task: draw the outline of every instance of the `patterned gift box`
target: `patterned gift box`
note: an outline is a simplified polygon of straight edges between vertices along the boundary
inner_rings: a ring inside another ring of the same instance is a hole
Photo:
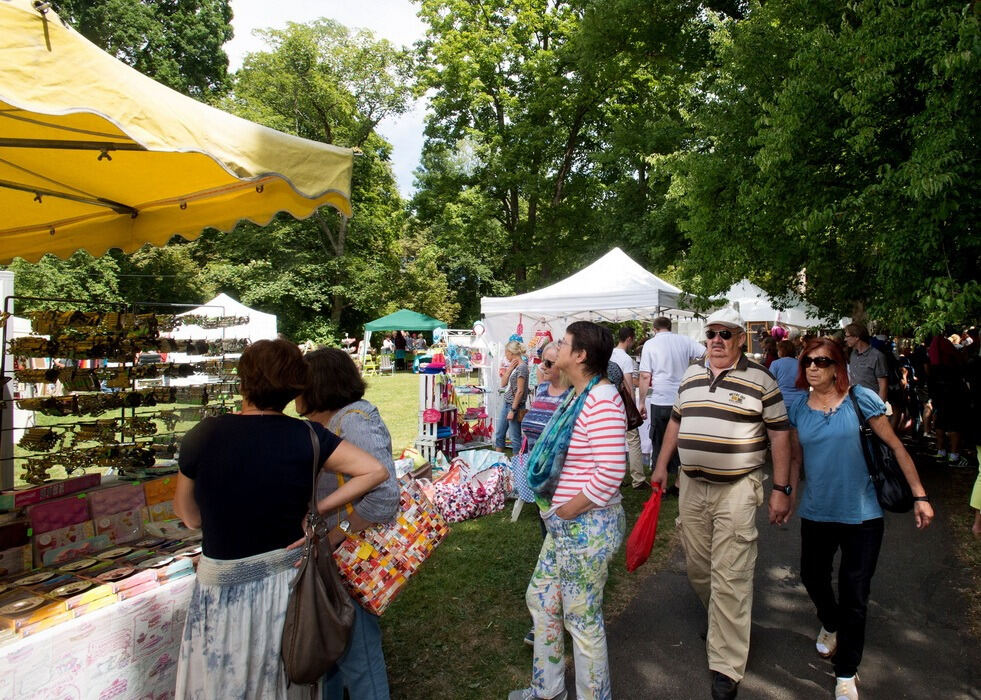
[[[145,503],[149,506],[173,500],[176,493],[176,486],[177,480],[176,476],[165,476],[149,481],[144,482],[142,485],[144,492]]]
[[[400,481],[400,510],[394,522],[376,525],[349,536],[334,552],[335,561],[350,593],[365,609],[380,616],[401,591],[405,584],[449,532],[446,522],[424,495],[414,479],[407,477]]]
[[[141,509],[145,504],[144,489],[141,484],[131,484],[91,491],[88,494],[92,518],[97,521],[101,518],[124,512]]]

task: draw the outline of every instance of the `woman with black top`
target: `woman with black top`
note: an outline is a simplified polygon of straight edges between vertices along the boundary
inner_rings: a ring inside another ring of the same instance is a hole
[[[330,496],[317,503],[321,512],[330,512],[364,494],[387,478],[387,472],[377,459],[320,426],[283,415],[283,408],[306,387],[309,371],[297,346],[284,340],[260,341],[248,346],[240,360],[238,370],[243,400],[241,413],[206,418],[185,435],[181,445],[175,511],[188,527],[203,529],[203,548],[186,620],[178,664],[176,698],[281,698],[309,696],[309,687],[288,688],[279,653],[290,584],[302,549],[285,549],[303,536],[302,522],[311,497],[314,465],[310,428],[321,445],[318,468],[344,474],[350,478]]]

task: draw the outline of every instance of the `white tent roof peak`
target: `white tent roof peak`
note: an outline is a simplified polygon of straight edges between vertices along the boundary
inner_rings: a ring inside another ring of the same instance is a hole
[[[210,317],[247,317],[249,320],[247,324],[225,328],[203,329],[196,325],[181,325],[170,334],[171,337],[185,339],[244,338],[253,341],[264,339],[275,339],[277,335],[277,316],[250,308],[225,293],[221,293],[201,306],[192,309],[179,315],[192,315]]]
[[[647,271],[617,246],[592,264],[567,278],[545,288],[510,297],[486,297],[481,300],[481,311],[486,316],[501,313],[518,313],[554,317],[578,316],[584,312],[593,312],[600,316],[632,315],[631,311],[642,309],[677,308],[678,296],[682,290]]]

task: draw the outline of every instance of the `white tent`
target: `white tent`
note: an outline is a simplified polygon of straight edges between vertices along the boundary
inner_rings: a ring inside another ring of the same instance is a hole
[[[500,344],[514,333],[520,320],[527,334],[540,321],[548,323],[554,337],[561,337],[567,324],[577,320],[607,321],[616,322],[652,318],[672,310],[677,314],[688,316],[692,313],[683,310],[682,290],[653,275],[628,256],[619,248],[615,248],[597,261],[562,281],[538,290],[510,297],[485,297],[481,299],[481,311],[489,339]]]
[[[248,317],[248,323],[224,328],[206,328],[193,324],[181,325],[166,335],[175,339],[196,340],[247,339],[252,342],[262,339],[276,339],[278,331],[276,315],[255,310],[248,307],[223,292],[206,303],[181,314],[179,316],[193,315],[209,317]],[[171,362],[180,362],[197,361],[200,357],[187,355],[183,353],[170,353],[167,359]],[[201,377],[173,379],[170,384],[195,383],[201,382]],[[229,354],[230,356],[234,357],[238,354]]]
[[[565,279],[542,289],[510,297],[485,297],[481,299],[481,311],[492,358],[484,373],[485,386],[497,387],[497,368],[503,355],[499,347],[522,325],[525,342],[532,338],[538,328],[547,329],[555,340],[562,337],[569,323],[579,320],[619,322],[631,320],[647,320],[662,315],[680,319],[692,318],[694,314],[685,309],[682,290],[652,274],[617,247],[587,267]],[[489,409],[496,422],[500,404],[500,395],[494,392],[489,398]]]
[[[791,306],[782,310],[775,308],[763,290],[745,278],[728,290],[724,295],[729,304],[737,308],[746,323],[764,322],[789,327],[806,328],[826,325],[826,320],[819,317],[816,309],[808,304],[795,298],[791,300]]]
[[[168,335],[173,338],[182,339],[247,339],[253,342],[262,339],[276,339],[278,331],[276,315],[255,310],[222,293],[203,305],[179,315],[193,315],[209,317],[248,317],[249,323],[225,328],[206,329],[196,325],[181,325]]]

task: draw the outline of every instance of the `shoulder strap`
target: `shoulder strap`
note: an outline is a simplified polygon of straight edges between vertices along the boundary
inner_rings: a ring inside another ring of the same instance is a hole
[[[356,414],[361,415],[365,420],[369,417],[368,413],[362,409],[352,408],[346,408],[337,412],[329,421],[328,428],[338,436],[343,438],[341,424],[345,416],[349,414]]]
[[[875,469],[872,460],[871,430],[855,396],[854,386],[851,386],[848,393],[859,422],[859,432],[863,455],[870,475],[874,473]]]
[[[317,513],[316,506],[316,478],[320,468],[320,442],[316,432],[309,421],[305,421],[306,426],[310,434],[313,450],[312,490],[309,508],[311,513]]]

